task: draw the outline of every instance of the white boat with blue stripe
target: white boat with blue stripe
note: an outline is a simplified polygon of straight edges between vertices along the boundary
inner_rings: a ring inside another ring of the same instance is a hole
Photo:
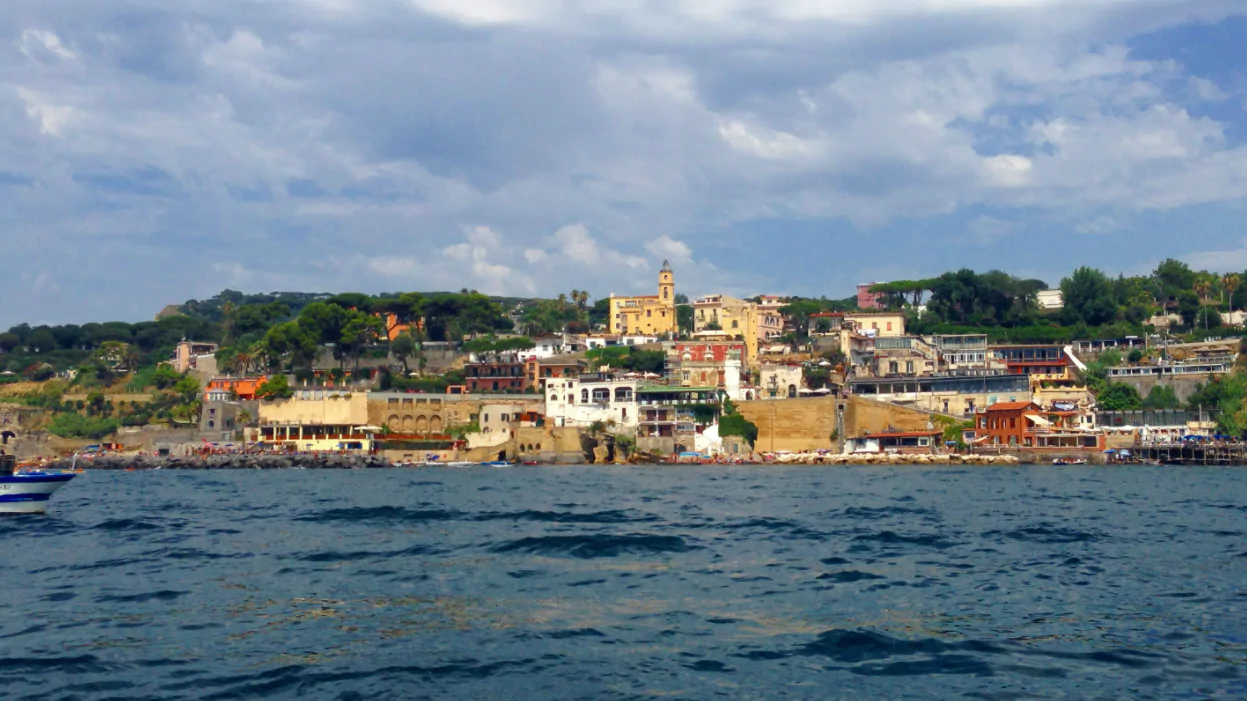
[[[10,456],[0,456],[0,514],[35,514],[44,512],[51,495],[75,477],[76,473],[44,472],[15,472]],[[4,458],[10,458],[7,462]]]

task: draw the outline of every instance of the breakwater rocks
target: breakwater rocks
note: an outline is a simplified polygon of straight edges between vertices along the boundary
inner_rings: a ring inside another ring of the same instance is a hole
[[[346,469],[391,467],[391,462],[378,456],[343,454],[217,454],[204,456],[103,455],[92,457],[79,457],[76,466],[91,470],[166,469],[179,470],[190,469],[198,470],[209,469]],[[68,470],[74,464],[72,458],[64,458],[52,463],[49,468]]]
[[[837,465],[1015,465],[1021,462],[1017,457],[1010,455],[918,454],[894,454],[880,453],[850,454],[828,453],[824,454],[810,453],[791,453],[777,456],[772,464]]]

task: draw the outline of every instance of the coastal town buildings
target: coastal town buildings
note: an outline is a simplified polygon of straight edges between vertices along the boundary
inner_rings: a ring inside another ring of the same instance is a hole
[[[260,386],[268,380],[268,375],[235,377],[227,376],[213,377],[204,388],[204,400],[208,402],[220,402],[232,400],[255,400]]]
[[[869,288],[882,283],[876,282],[858,284],[856,289],[857,297],[857,305],[860,309],[867,310],[883,309],[882,299],[884,293],[871,292]]]
[[[611,295],[609,299],[609,333],[617,335],[641,334],[658,336],[675,334],[677,329],[674,274],[668,261],[664,261],[658,278],[658,291],[656,295],[636,296],[628,297]]]
[[[366,392],[322,390],[308,390],[306,395],[297,394],[289,399],[261,402],[259,406],[259,426],[251,431],[251,441],[259,443],[269,449],[281,451],[326,451],[371,452],[375,433],[381,429],[368,424],[368,397]]]
[[[1064,308],[1064,304],[1063,295],[1060,289],[1049,289],[1040,291],[1036,295],[1036,299],[1037,305],[1041,311],[1058,311]]]
[[[467,391],[471,393],[482,392],[523,392],[529,388],[529,375],[526,369],[526,362],[520,359],[518,353],[508,352],[493,355],[465,365],[463,370]]]
[[[201,368],[210,373],[216,373],[216,365],[215,354],[218,349],[218,344],[206,342],[196,342],[184,340],[177,344],[173,357],[169,362],[175,371],[182,373]]]
[[[574,354],[573,356],[557,356],[544,359],[529,359],[525,364],[528,377],[528,386],[544,391],[547,381],[579,376],[588,370],[588,360]]]
[[[748,400],[755,399],[764,400],[790,399],[798,397],[804,385],[804,367],[799,363],[774,363],[764,362],[759,365],[755,380],[756,394],[744,398]]]
[[[747,358],[754,359],[759,356],[759,344],[765,344],[783,334],[783,319],[778,310],[778,298],[770,297],[765,303],[748,301],[725,295],[717,294],[699,298],[693,302],[694,314],[694,332],[719,331],[731,338],[742,340],[747,344]]]
[[[587,427],[595,422],[632,429],[637,425],[638,417],[637,390],[648,384],[646,379],[634,373],[607,373],[586,373],[576,377],[547,381],[544,392],[547,418],[555,427]]]
[[[973,437],[969,442],[974,447],[1011,447],[1016,448],[1076,450],[1101,450],[1104,445],[1104,434],[1079,425],[1080,411],[1044,410],[1032,401],[996,403],[976,413]]]
[[[660,336],[653,334],[635,333],[633,334],[596,334],[588,335],[583,338],[583,349],[588,350],[620,346],[639,346],[659,342]]]
[[[730,385],[739,385],[741,371],[746,361],[746,344],[739,341],[708,341],[704,342],[675,342],[668,351],[667,370],[672,385],[687,386],[708,386],[724,389]]]

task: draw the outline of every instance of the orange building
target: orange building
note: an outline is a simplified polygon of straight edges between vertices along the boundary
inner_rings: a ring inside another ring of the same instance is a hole
[[[409,324],[400,322],[397,315],[392,313],[377,314],[382,318],[385,327],[387,339],[392,342],[404,333],[414,328],[424,330],[424,322],[422,318],[416,320]]]
[[[257,377],[220,377],[210,380],[204,391],[205,401],[224,401],[235,397],[240,400],[254,400],[261,385],[269,379],[266,375]]]
[[[976,414],[976,430],[973,444],[977,446],[1005,446],[1018,448],[1100,450],[1104,448],[1104,438],[1102,433],[1087,430],[1078,426],[1080,411],[1045,411],[1032,402],[1002,402],[990,406],[984,411]]]

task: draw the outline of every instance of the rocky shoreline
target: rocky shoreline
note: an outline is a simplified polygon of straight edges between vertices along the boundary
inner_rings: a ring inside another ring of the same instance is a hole
[[[104,455],[76,459],[76,467],[93,470],[145,470],[160,469],[183,470],[240,469],[335,469],[384,468],[393,466],[390,461],[379,456],[345,454],[315,455],[244,454],[240,453],[196,456]],[[52,470],[68,470],[75,466],[73,458],[63,458],[50,463],[46,468]]]
[[[52,471],[79,468],[93,470],[157,470],[317,469],[403,468],[380,456],[370,455],[338,454],[315,455],[309,454],[221,454],[202,456],[166,456],[106,454],[92,457],[62,458],[48,463],[44,468]],[[999,456],[947,454],[933,455],[851,454],[831,454],[795,453],[781,455],[767,460],[726,463],[745,465],[1015,465],[1021,461],[1012,455]],[[643,461],[629,464],[649,464]]]

